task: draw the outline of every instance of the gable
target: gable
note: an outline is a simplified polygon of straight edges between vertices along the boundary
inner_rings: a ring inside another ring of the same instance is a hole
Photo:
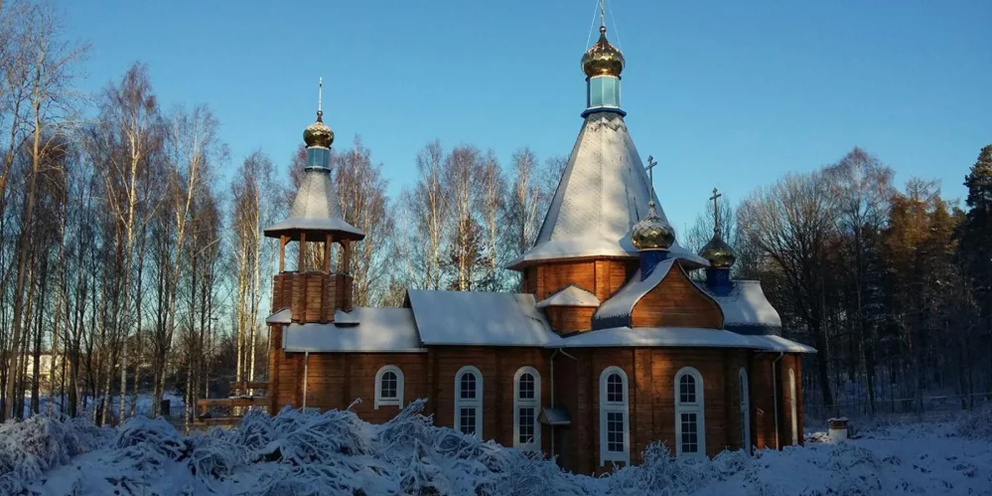
[[[689,278],[679,263],[675,263],[658,284],[645,294],[635,303],[631,312],[631,327],[684,327],[722,329],[724,317],[721,309],[716,301],[696,286]]]

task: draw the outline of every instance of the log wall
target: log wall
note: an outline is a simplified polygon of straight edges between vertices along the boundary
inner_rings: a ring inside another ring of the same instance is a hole
[[[306,406],[323,409],[346,408],[359,398],[363,401],[351,408],[366,421],[380,423],[391,419],[400,409],[394,406],[374,407],[374,376],[381,366],[396,365],[404,372],[404,404],[418,398],[429,398],[424,414],[433,415],[436,425],[454,427],[455,374],[462,366],[473,365],[483,374],[483,439],[491,439],[507,446],[513,446],[513,378],[519,367],[532,366],[541,374],[541,407],[565,407],[571,415],[571,426],[554,428],[542,425],[542,449],[551,455],[552,444],[562,466],[577,473],[602,473],[610,468],[599,466],[599,377],[603,370],[614,365],[623,369],[628,377],[630,449],[632,463],[640,463],[642,453],[650,442],[663,441],[675,451],[675,374],[684,366],[694,367],[702,374],[705,411],[706,454],[712,456],[727,448],[737,449],[742,446],[740,418],[739,369],[747,367],[750,390],[751,442],[759,448],[775,448],[774,387],[778,386],[779,436],[782,447],[791,443],[791,421],[788,392],[788,368],[793,366],[797,379],[798,428],[802,430],[800,363],[798,355],[785,355],[778,364],[782,371],[773,382],[772,367],[777,354],[728,349],[644,348],[573,349],[554,357],[555,385],[551,385],[551,350],[535,348],[433,347],[426,353],[318,353],[310,354],[306,384]],[[304,353],[286,353],[274,347],[270,357],[272,412],[286,405],[301,407],[303,402]],[[281,343],[282,325],[273,325],[272,343]]]
[[[573,284],[594,294],[602,301],[606,300],[621,287],[638,266],[637,259],[617,259],[603,258],[552,262],[544,263],[526,268],[524,272],[524,291],[533,293],[538,302],[571,284]]]
[[[545,308],[545,312],[553,329],[559,334],[563,335],[591,329],[592,316],[597,308],[590,307],[556,306]]]
[[[675,264],[657,286],[646,294],[635,304],[631,314],[632,327],[687,327],[723,329],[722,311],[716,301],[704,294],[688,277],[678,264]]]
[[[353,278],[348,274],[318,272],[314,271],[305,273],[287,272],[277,274],[274,278],[274,286],[272,308],[273,313],[287,307],[291,309],[292,321],[297,322],[312,322],[325,323],[333,321],[336,308],[349,312],[352,307],[352,296]]]

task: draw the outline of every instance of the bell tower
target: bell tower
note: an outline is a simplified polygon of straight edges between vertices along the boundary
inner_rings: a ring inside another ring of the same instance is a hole
[[[364,232],[345,221],[341,215],[335,188],[330,176],[330,148],[334,138],[333,130],[323,122],[321,104],[322,83],[318,98],[317,120],[304,130],[303,136],[306,147],[307,162],[302,180],[288,218],[265,229],[265,236],[279,239],[279,272],[275,276],[272,303],[272,313],[289,308],[291,323],[333,323],[336,310],[350,311],[352,307],[352,293],[353,279],[349,272],[352,242],[361,240],[366,236]],[[293,243],[297,249],[297,259],[294,270],[287,269],[286,251]],[[340,252],[338,268],[332,267],[332,249],[336,244]]]

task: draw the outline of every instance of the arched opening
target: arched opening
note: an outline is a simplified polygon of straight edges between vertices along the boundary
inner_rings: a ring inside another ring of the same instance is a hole
[[[750,433],[750,415],[749,392],[748,378],[747,371],[742,367],[739,371],[739,393],[740,411],[741,433],[741,447],[750,454],[752,445]]]
[[[676,374],[674,383],[675,391],[675,400],[676,452],[677,456],[691,456],[706,457],[705,434],[703,384],[703,378],[699,371],[692,367],[684,367]]]
[[[541,429],[538,420],[541,398],[541,384],[540,375],[535,368],[527,366],[519,368],[514,377],[514,447],[527,450],[540,450]]]
[[[402,407],[404,395],[404,376],[401,369],[393,365],[387,365],[380,368],[376,374],[375,379],[375,392],[374,409],[378,409],[381,406],[395,406]]]
[[[475,366],[463,366],[455,375],[455,429],[465,434],[471,435],[482,440],[482,430],[483,378],[481,372]]]
[[[790,412],[791,425],[792,445],[799,445],[798,414],[795,375],[794,371],[790,366],[789,370]]]
[[[627,376],[621,368],[613,366],[603,370],[600,377],[600,466],[605,466],[606,461],[629,463],[630,459],[629,450],[629,400]]]

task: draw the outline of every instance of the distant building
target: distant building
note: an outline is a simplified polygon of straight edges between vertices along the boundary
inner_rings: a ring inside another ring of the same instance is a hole
[[[437,424],[507,445],[557,455],[562,466],[577,472],[600,472],[611,464],[637,462],[648,443],[664,440],[677,456],[700,457],[743,446],[774,447],[802,443],[800,355],[814,349],[782,338],[780,316],[764,297],[759,281],[734,281],[729,273],[736,257],[718,232],[698,256],[680,247],[650,184],[649,176],[628,133],[620,103],[623,54],[607,41],[605,26],[600,28],[600,38],[581,59],[588,87],[584,121],[534,246],[509,265],[524,274],[522,294],[408,290],[405,308],[352,307],[352,276],[330,266],[331,245],[340,244],[342,267],[347,267],[353,244],[366,235],[341,217],[328,166],[333,135],[318,109],[318,120],[305,130],[307,166],[289,218],[264,230],[266,235],[280,240],[279,273],[275,275],[272,303],[269,399],[271,412],[285,405],[343,409],[362,397],[363,401],[351,409],[367,421],[386,422],[412,399],[425,398]],[[286,268],[286,248],[290,243],[324,250],[323,267],[310,267],[302,248],[295,272]],[[706,282],[694,283],[688,273],[705,269]]]

